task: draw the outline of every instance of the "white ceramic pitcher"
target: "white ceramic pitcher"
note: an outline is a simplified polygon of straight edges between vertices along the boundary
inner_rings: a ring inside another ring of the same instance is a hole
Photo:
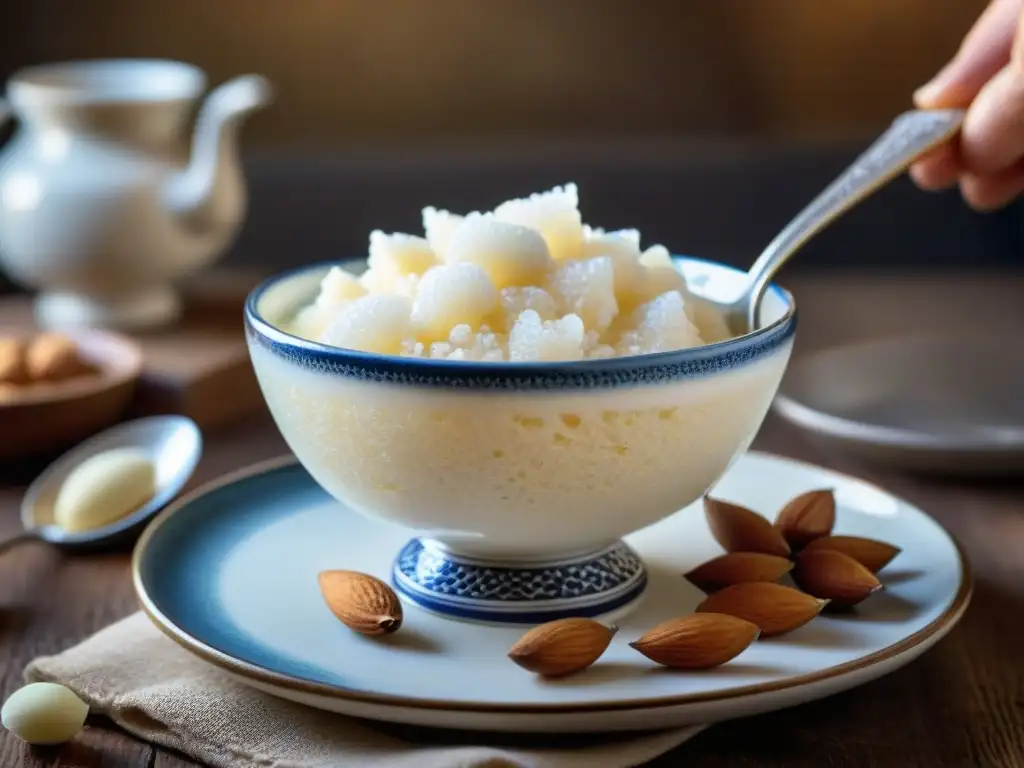
[[[191,127],[192,112],[206,87],[205,73],[190,64],[166,60],[124,59],[54,63],[28,68],[16,73],[8,83],[7,102],[0,102],[0,120],[14,115],[19,124],[12,140],[0,152],[0,267],[17,283],[37,291],[36,320],[45,327],[101,326],[137,329],[164,325],[178,318],[181,308],[174,281],[211,263],[233,241],[245,216],[247,196],[236,147],[237,128],[242,117],[270,102],[270,87],[261,75],[242,75],[212,91],[199,111],[194,132]]]

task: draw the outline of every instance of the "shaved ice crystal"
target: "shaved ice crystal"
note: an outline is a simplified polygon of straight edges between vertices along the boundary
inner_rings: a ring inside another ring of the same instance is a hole
[[[561,264],[551,280],[550,287],[562,314],[577,314],[587,327],[600,331],[607,329],[618,314],[618,306],[615,291],[614,268],[611,256],[603,256],[579,261],[569,261]]]
[[[422,223],[426,239],[433,251],[439,259],[444,260],[447,253],[449,242],[462,221],[462,216],[428,206],[422,209]]]
[[[339,347],[382,354],[394,355],[402,352],[403,340],[411,335],[411,322],[412,302],[408,297],[392,294],[366,295],[354,301],[343,309],[324,330],[319,340],[324,343]]]
[[[670,291],[661,295],[634,311],[632,318],[634,325],[633,329],[623,333],[617,346],[617,350],[620,355],[636,355],[691,347],[703,344],[699,331],[691,322],[686,313],[684,300],[680,291]]]
[[[583,243],[583,226],[579,206],[577,185],[570,183],[545,192],[532,194],[528,197],[508,201],[498,206],[493,213],[498,220],[531,228],[539,232],[546,241],[551,256],[557,260],[577,258],[581,255]]]
[[[497,288],[540,284],[553,264],[546,242],[537,231],[524,226],[501,221],[489,214],[473,213],[464,218],[449,241],[445,258],[446,263],[474,263],[483,269]]]
[[[538,361],[575,360],[583,358],[584,354],[583,348],[585,333],[584,323],[577,315],[570,314],[553,321],[545,321],[533,310],[526,310],[519,317],[510,334],[508,344],[510,361]]]
[[[541,288],[533,286],[523,286],[521,287],[508,287],[500,290],[500,300],[506,329],[511,329],[523,311],[529,309],[533,310],[544,320],[554,320],[557,316],[557,307],[554,298],[548,292]]]
[[[434,266],[423,275],[412,309],[412,321],[419,332],[436,340],[446,339],[454,326],[466,324],[476,328],[499,304],[499,293],[485,271],[475,263],[463,262],[457,264]]]
[[[614,284],[617,295],[628,295],[636,292],[643,277],[643,268],[640,262],[640,233],[636,230],[624,230],[613,232],[606,232],[600,229],[584,226],[583,231],[584,236],[582,258],[590,258],[608,256],[612,261],[614,276]]]
[[[369,254],[367,262],[369,269],[388,272],[395,275],[422,274],[437,263],[437,259],[428,241],[421,237],[400,233],[387,234],[379,230],[374,230],[369,237]]]

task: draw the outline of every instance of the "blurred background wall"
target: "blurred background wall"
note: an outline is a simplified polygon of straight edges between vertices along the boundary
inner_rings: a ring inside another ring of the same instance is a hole
[[[279,106],[253,124],[248,137],[257,144],[345,144],[358,141],[515,137],[583,137],[733,135],[768,137],[840,137],[876,129],[909,104],[910,94],[952,54],[965,31],[984,6],[983,0],[87,0],[36,0],[8,4],[0,62],[5,75],[25,64],[60,58],[116,56],[163,56],[186,59],[206,68],[214,82],[244,71],[264,72],[279,88]]]
[[[649,240],[746,266],[761,247],[898,113],[910,106],[911,93],[946,62],[984,6],[983,0],[87,0],[34,0],[7,4],[0,27],[0,72],[5,77],[28,64],[60,59],[127,56],[179,58],[205,68],[212,84],[244,72],[262,72],[273,82],[278,100],[244,126],[243,142],[251,199],[249,219],[228,263],[278,265],[364,253],[370,228],[418,231],[420,208],[429,204],[469,211],[566,181],[579,182],[587,220],[609,226],[637,226]],[[1021,205],[984,216],[965,208],[955,191],[926,195],[901,178],[828,230],[796,263],[801,268],[847,266],[927,268],[1024,266]]]

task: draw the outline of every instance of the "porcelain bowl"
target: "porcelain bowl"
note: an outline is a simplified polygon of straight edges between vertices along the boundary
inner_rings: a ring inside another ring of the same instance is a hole
[[[245,323],[251,359],[266,402],[286,442],[313,478],[331,495],[357,512],[405,527],[416,537],[396,560],[396,577],[418,579],[429,570],[439,582],[432,589],[478,577],[476,566],[511,569],[504,576],[514,579],[516,570],[533,569],[518,595],[527,602],[548,589],[547,579],[563,580],[579,572],[629,574],[643,570],[620,539],[697,501],[751,443],[771,404],[789,359],[797,325],[793,297],[774,285],[763,303],[761,328],[752,334],[697,348],[634,357],[555,363],[483,363],[387,357],[331,347],[299,338],[281,330],[299,308],[312,300],[329,265],[316,265],[273,277],[254,289],[246,304]],[[724,300],[739,294],[745,273],[700,259],[677,257],[676,262],[696,294]]]

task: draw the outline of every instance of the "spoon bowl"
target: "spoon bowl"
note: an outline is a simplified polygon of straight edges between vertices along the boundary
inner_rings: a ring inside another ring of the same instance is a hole
[[[192,420],[180,415],[162,415],[126,422],[96,435],[62,455],[37,477],[24,496],[21,508],[21,517],[24,533],[0,544],[0,550],[20,541],[37,539],[64,549],[80,550],[110,548],[133,540],[153,515],[174,498],[184,487],[192,475],[202,453],[202,437],[199,428]],[[85,460],[99,453],[124,446],[143,450],[152,458],[156,469],[156,492],[147,502],[126,516],[98,528],[68,533],[54,523],[54,507],[61,487],[72,471]]]

